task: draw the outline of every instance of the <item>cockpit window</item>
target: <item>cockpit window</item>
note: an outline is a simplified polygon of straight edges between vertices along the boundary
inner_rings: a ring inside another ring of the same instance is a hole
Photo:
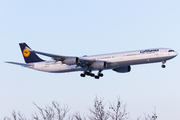
[[[174,50],[170,50],[167,52],[174,52]]]

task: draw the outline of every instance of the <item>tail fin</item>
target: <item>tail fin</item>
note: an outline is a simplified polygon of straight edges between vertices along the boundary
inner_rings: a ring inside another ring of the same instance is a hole
[[[26,63],[38,62],[45,61],[43,60],[36,55],[35,53],[28,51],[26,47],[31,48],[25,43],[19,43],[23,56]]]

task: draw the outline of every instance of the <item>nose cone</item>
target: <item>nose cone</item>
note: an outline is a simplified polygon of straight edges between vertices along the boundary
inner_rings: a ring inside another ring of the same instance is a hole
[[[173,57],[175,57],[179,54],[178,53],[174,51],[173,53]]]
[[[179,53],[175,52],[175,56],[179,55],[177,54]]]

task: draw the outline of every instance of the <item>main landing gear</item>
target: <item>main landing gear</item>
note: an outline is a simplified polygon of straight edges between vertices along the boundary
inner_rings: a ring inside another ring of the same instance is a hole
[[[98,78],[103,77],[103,74],[101,73],[102,71],[100,69],[97,75],[95,75],[95,74],[91,72],[91,70],[88,71],[84,71],[86,72],[80,74],[81,77],[85,77],[86,75],[89,76],[96,78],[94,79],[100,79]]]
[[[162,63],[162,68],[163,68],[167,67],[164,65],[166,62],[166,61],[162,61],[163,64]]]

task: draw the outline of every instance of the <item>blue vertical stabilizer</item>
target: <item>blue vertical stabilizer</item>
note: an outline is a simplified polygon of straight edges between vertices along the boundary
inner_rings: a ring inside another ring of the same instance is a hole
[[[26,63],[30,63],[37,62],[45,61],[43,60],[36,55],[35,53],[28,51],[26,47],[31,48],[25,43],[19,43],[23,56]]]

